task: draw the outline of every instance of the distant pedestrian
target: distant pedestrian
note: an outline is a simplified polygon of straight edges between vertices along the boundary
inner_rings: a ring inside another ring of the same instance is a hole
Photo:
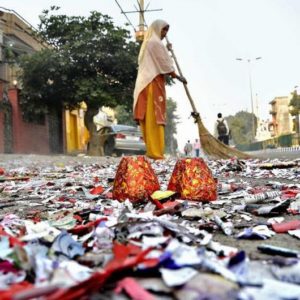
[[[188,140],[184,147],[185,156],[192,156],[193,146],[190,141],[191,140]]]
[[[195,141],[193,145],[194,150],[195,152],[195,156],[198,157],[200,156],[200,143],[199,139],[195,139]]]
[[[227,145],[229,144],[229,128],[226,120],[223,118],[221,113],[218,113],[217,118],[218,116],[218,118],[215,124],[215,128],[214,133],[215,131],[215,137],[222,142]]]

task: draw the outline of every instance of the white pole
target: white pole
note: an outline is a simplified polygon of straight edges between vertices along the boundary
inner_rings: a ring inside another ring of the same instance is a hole
[[[248,73],[249,79],[250,95],[251,104],[252,120],[252,129],[253,141],[255,138],[255,116],[254,111],[253,94],[252,84],[251,71],[251,61],[252,60],[248,59]]]
[[[144,32],[144,22],[145,24],[144,15],[144,0],[140,0],[140,7],[139,22],[139,30],[142,32]]]

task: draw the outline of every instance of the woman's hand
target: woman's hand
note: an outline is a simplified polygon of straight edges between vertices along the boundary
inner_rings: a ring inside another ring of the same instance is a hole
[[[167,43],[166,46],[169,51],[173,50],[172,49],[172,44],[171,43]]]
[[[181,82],[184,84],[187,84],[187,81],[185,77],[177,75],[176,78]]]

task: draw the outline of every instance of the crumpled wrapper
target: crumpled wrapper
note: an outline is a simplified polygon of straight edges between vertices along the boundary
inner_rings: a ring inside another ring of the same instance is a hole
[[[151,194],[156,191],[161,189],[157,178],[151,166],[149,161],[143,156],[132,156],[130,157],[123,157],[118,167],[115,178],[114,182],[113,191],[113,199],[121,201],[128,199],[132,202],[138,202],[146,199],[150,199]]]
[[[176,191],[180,196],[181,199],[191,200],[198,201],[212,201],[217,199],[217,185],[214,179],[210,170],[202,158],[187,158],[178,160],[175,166],[170,180],[168,186],[168,190]]]

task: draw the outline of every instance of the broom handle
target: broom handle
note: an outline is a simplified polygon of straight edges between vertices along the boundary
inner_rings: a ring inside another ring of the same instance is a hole
[[[195,104],[192,98],[188,88],[187,86],[188,85],[183,83],[184,88],[191,105],[194,113],[199,115],[196,109]],[[171,52],[173,60],[174,60],[176,66],[180,76],[183,76],[181,69],[178,62],[175,54],[173,49],[171,48],[168,50]],[[170,43],[167,37],[165,37],[168,44],[170,44]],[[199,117],[200,119],[200,116]]]

